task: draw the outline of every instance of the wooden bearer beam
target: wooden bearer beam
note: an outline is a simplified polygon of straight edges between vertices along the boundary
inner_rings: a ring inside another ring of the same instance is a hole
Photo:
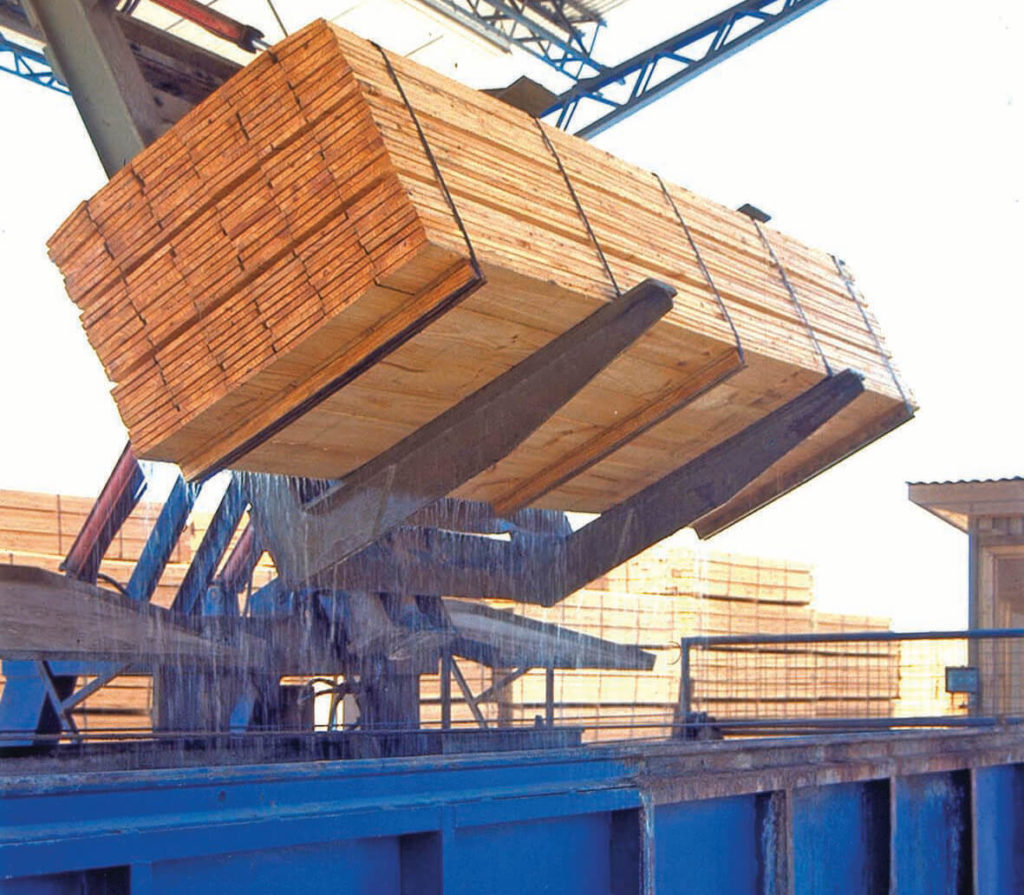
[[[745,364],[739,354],[731,351],[707,365],[681,384],[659,395],[655,400],[556,460],[530,478],[518,483],[493,503],[495,512],[503,516],[525,507],[580,474],[743,369]]]
[[[793,488],[815,477],[874,441],[878,438],[909,421],[915,415],[911,405],[901,405],[878,419],[874,424],[864,429],[859,429],[853,436],[826,447],[810,456],[807,461],[784,475],[766,477],[765,482],[755,482],[723,506],[716,509],[695,523],[694,528],[701,539],[708,538],[722,531],[770,503]]]
[[[151,661],[163,657],[175,661],[190,661],[236,663],[241,659],[237,646],[204,635],[171,612],[145,603],[140,603],[90,584],[32,567],[0,564],[0,655],[7,659],[56,660],[108,660],[124,662]]]
[[[608,511],[567,539],[563,567],[559,569],[563,595],[573,591],[727,502],[774,463],[793,450],[864,391],[863,375],[848,369],[821,382],[777,410]]]

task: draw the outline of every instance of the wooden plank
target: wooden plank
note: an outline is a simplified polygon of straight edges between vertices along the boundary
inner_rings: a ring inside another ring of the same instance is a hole
[[[211,661],[239,661],[242,657],[233,647],[191,631],[163,609],[129,601],[117,594],[92,585],[36,568],[12,565],[0,565],[0,655],[15,659],[97,659],[139,662],[157,658]]]

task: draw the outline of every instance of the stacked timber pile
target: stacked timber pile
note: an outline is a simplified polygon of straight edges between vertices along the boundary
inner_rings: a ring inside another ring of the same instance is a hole
[[[58,571],[95,501],[91,498],[0,489],[0,562]],[[81,702],[74,713],[76,722],[82,730],[151,729],[152,687],[149,675],[123,675]],[[161,508],[160,503],[139,503],[115,537],[100,567],[102,574],[123,585],[127,583]],[[152,602],[162,607],[170,606],[209,523],[209,515],[196,512],[186,525],[154,592]],[[262,586],[274,576],[273,566],[265,554],[253,575],[253,587]]]
[[[38,567],[51,571],[58,571],[95,502],[89,498],[0,489],[0,562]],[[127,583],[160,510],[160,504],[140,503],[115,536],[100,567],[101,573],[121,583]],[[199,542],[195,523],[190,521],[175,547],[153,599],[158,605],[168,606]]]
[[[905,717],[929,717],[967,714],[969,697],[962,693],[948,693],[945,688],[944,668],[949,667],[961,667],[969,665],[967,642],[963,640],[916,640],[906,642],[902,645],[900,695],[896,713]]]
[[[866,392],[754,485],[707,531],[790,488],[906,419],[913,412],[868,309],[835,259],[548,127],[503,103],[318,21],[261,56],[180,121],[75,212],[49,242],[89,338],[115,386],[113,394],[138,456],[177,462],[190,477],[223,466],[323,477],[342,476],[436,416],[647,276],[676,287],[675,309],[512,454],[464,486],[457,496],[491,501],[501,512],[528,505],[599,512],[753,423],[832,372],[854,367],[866,375]]]
[[[678,706],[680,663],[678,643],[682,637],[889,630],[888,618],[822,612],[813,608],[812,570],[807,564],[723,553],[696,553],[667,544],[653,547],[551,608],[519,605],[508,601],[488,600],[489,605],[616,642],[640,646],[656,654],[653,672],[582,669],[557,672],[555,686],[556,716],[560,722],[588,727],[587,740],[667,736]],[[883,643],[779,647],[744,654],[692,652],[693,711],[704,711],[719,719],[744,718],[881,717],[891,715],[900,695],[900,645]],[[545,673],[536,669],[508,685],[500,702],[489,707],[491,719],[517,724],[530,723],[545,711]],[[437,678],[423,677],[423,720],[439,718]],[[494,682],[491,670],[462,663],[477,693]],[[469,709],[459,706],[453,712],[453,719],[471,722]]]

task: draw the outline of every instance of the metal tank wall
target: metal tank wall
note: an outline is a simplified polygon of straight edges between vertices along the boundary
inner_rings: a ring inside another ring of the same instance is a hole
[[[822,892],[1005,893],[1023,888],[1024,746],[1012,731],[987,731],[801,738],[753,743],[657,744],[452,757],[40,774],[29,765],[0,777],[0,894],[16,893],[189,893],[495,893],[818,893]]]

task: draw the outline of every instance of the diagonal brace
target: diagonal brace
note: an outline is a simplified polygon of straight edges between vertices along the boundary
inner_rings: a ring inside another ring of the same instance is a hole
[[[674,532],[692,524],[731,499],[863,393],[863,376],[851,369],[825,379],[765,417],[636,494],[613,507],[575,533],[563,537],[516,535],[508,542],[439,530],[407,527],[396,530],[356,556],[319,576],[317,583],[327,586],[512,599],[550,606]]]
[[[254,515],[284,582],[290,586],[325,571],[371,544],[416,513],[439,500],[511,452],[672,307],[673,288],[654,280],[647,280],[606,305],[502,375],[358,469],[313,501],[303,505],[293,492],[259,494],[262,488],[284,489],[268,477],[247,476]]]

